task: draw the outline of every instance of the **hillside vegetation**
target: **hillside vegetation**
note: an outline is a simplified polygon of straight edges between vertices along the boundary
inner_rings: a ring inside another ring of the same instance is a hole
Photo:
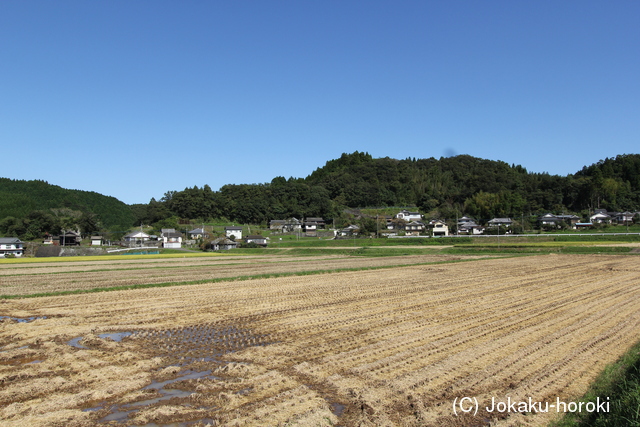
[[[134,222],[134,216],[129,206],[115,198],[94,192],[67,189],[39,180],[14,180],[6,178],[0,178],[0,234],[16,235],[22,238],[39,238],[44,233],[57,233],[62,228],[72,229],[79,228],[84,231],[91,232],[96,231],[102,228],[120,230],[129,228]]]
[[[354,152],[328,162],[305,178],[292,178],[276,177],[270,183],[258,184],[226,185],[214,192],[208,185],[167,192],[159,202],[152,198],[150,204],[133,206],[139,221],[153,223],[170,217],[191,218],[224,218],[241,223],[265,223],[270,220],[291,217],[321,216],[327,218],[338,218],[345,208],[399,206],[415,206],[422,212],[445,218],[466,214],[482,220],[498,217],[512,217],[549,212],[572,212],[585,214],[597,208],[612,210],[640,210],[640,154],[622,155],[596,163],[568,176],[563,176],[529,172],[521,166],[463,155],[448,158],[410,159],[373,158],[369,153]]]

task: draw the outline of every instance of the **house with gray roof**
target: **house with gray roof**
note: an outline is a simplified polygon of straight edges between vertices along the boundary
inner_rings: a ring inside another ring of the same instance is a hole
[[[22,257],[24,253],[23,243],[20,239],[12,237],[0,237],[0,258],[13,257]]]

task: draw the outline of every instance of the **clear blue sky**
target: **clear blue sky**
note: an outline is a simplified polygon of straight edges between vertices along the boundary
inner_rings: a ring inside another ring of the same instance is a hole
[[[63,187],[101,192],[129,203],[145,203],[170,191],[209,184],[215,191],[225,184],[269,182],[274,176],[303,177],[345,152],[366,151],[375,157],[424,158],[463,154],[524,165],[529,171],[566,175],[603,158],[640,151],[640,1],[402,1],[18,1],[0,1],[0,176],[16,179],[41,179]]]

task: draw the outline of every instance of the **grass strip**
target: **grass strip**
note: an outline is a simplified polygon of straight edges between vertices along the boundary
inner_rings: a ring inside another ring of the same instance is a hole
[[[549,427],[601,427],[640,426],[640,342],[638,342],[614,363],[606,367],[596,379],[587,392],[580,400],[584,402],[597,402],[598,398],[605,401],[609,398],[609,412],[598,412],[566,413],[561,419],[551,423]]]
[[[477,258],[473,259],[451,260],[397,265],[341,268],[335,269],[277,273],[219,278],[179,282],[171,282],[144,284],[97,288],[62,291],[40,293],[21,295],[0,295],[0,299],[15,299],[45,297],[70,295],[90,293],[105,292],[162,287],[192,285],[210,283],[241,281],[259,279],[325,274],[354,271],[379,270],[392,268],[453,263],[486,260],[486,259],[509,258],[513,256],[505,256],[503,257]]]

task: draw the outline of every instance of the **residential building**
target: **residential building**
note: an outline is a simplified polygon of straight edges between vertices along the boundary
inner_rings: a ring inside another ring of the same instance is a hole
[[[245,238],[245,243],[254,243],[258,245],[266,247],[267,245],[267,239],[264,237],[260,235],[250,235]]]
[[[422,215],[418,212],[412,212],[407,210],[403,210],[401,211],[395,215],[395,218],[404,220],[408,222],[415,221],[419,221],[422,219]]]
[[[439,237],[443,236],[445,237],[449,235],[449,231],[448,227],[444,221],[438,220],[434,220],[429,223],[432,228],[432,233],[433,237]]]
[[[163,242],[162,245],[164,248],[168,248],[177,249],[181,248],[183,237],[182,233],[178,232],[169,232],[162,234],[162,238]]]
[[[225,235],[228,239],[233,237],[234,240],[238,241],[242,239],[242,227],[240,226],[229,226],[225,227]]]
[[[0,258],[4,258],[8,256],[22,257],[24,254],[24,243],[20,239],[12,237],[0,237]]]

